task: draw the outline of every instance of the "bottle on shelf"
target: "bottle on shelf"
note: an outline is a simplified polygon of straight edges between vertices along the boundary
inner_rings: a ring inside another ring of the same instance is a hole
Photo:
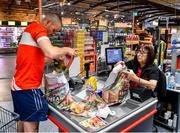
[[[172,53],[175,49],[176,51],[176,46],[177,42],[175,39],[172,41]]]
[[[176,128],[177,124],[177,114],[174,114],[173,117],[173,126],[172,124],[173,128]]]
[[[175,85],[175,78],[171,73],[171,75],[168,80],[168,88],[170,89],[174,89]]]

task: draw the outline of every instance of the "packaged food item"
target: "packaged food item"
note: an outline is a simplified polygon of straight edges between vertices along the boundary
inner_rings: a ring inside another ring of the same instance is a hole
[[[95,116],[95,117],[90,118],[80,122],[80,126],[81,125],[89,131],[94,131],[104,127],[107,125],[107,122],[102,119],[99,117]]]
[[[97,81],[96,77],[93,76],[91,77],[87,80],[85,84],[87,87],[87,88],[92,88],[93,90],[97,90]],[[88,87],[88,86],[89,86],[90,87]]]
[[[78,114],[83,112],[85,109],[85,104],[76,102],[72,102],[70,105],[70,110],[73,112]]]

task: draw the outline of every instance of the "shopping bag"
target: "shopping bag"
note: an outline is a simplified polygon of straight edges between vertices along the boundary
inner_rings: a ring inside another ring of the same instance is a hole
[[[57,105],[61,103],[68,94],[69,92],[69,84],[63,72],[59,73],[54,72],[46,74],[45,75],[45,83],[46,81],[45,86],[46,86],[45,89],[45,93],[49,102]]]
[[[110,86],[106,86],[106,88],[103,88],[102,95],[102,99],[103,97],[104,101],[110,105],[112,105],[118,103],[122,103],[126,97],[128,93],[129,85],[129,81],[127,77],[128,76],[123,73],[119,73],[114,83]]]

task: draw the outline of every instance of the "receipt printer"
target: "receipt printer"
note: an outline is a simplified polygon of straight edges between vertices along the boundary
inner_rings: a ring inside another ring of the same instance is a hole
[[[152,97],[153,95],[153,91],[149,89],[141,87],[139,88],[132,88],[130,89],[130,93],[131,99],[141,102],[143,102]]]

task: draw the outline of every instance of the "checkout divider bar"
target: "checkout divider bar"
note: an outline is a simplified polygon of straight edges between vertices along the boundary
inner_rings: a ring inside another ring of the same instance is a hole
[[[138,125],[142,123],[144,121],[152,116],[156,113],[157,113],[157,109],[152,110],[150,113],[147,114],[143,117],[139,119],[135,122],[133,123],[129,126],[121,131],[119,132],[123,133],[126,133],[133,129],[134,128]]]

